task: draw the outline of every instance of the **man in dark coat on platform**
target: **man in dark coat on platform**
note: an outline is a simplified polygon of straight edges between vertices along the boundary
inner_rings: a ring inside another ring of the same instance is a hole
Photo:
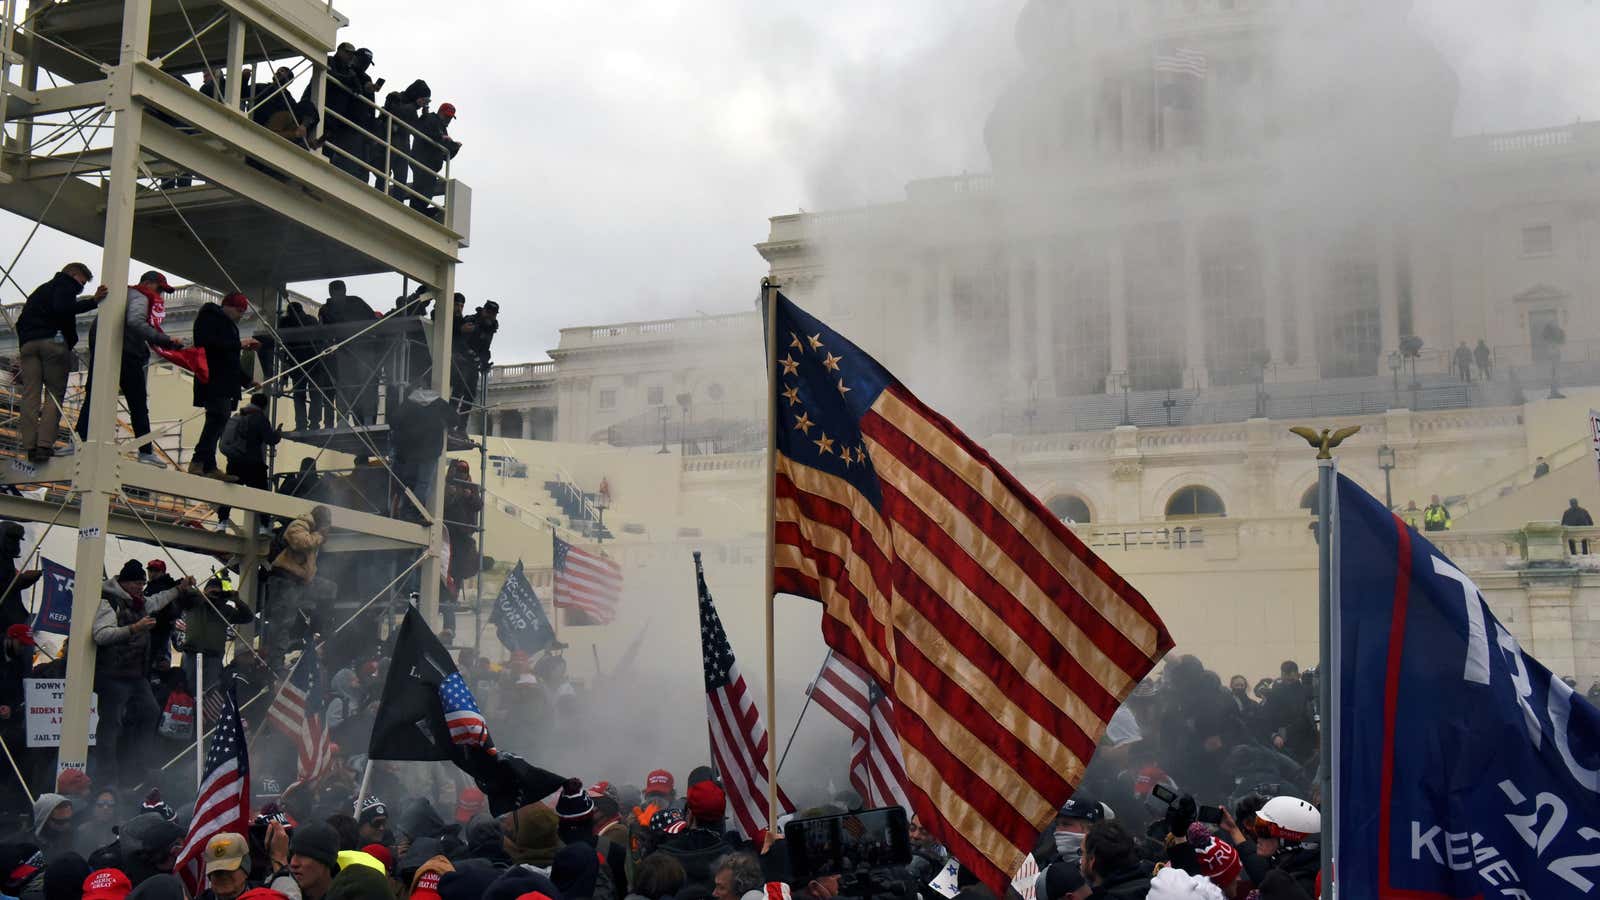
[[[232,482],[238,479],[223,474],[217,466],[217,445],[228,420],[240,403],[243,389],[254,384],[254,380],[243,368],[241,358],[242,349],[254,349],[260,345],[253,339],[241,339],[238,323],[249,310],[249,301],[242,293],[234,292],[225,296],[220,304],[207,302],[197,313],[193,330],[194,345],[205,350],[209,378],[203,383],[198,377],[193,382],[193,405],[205,409],[205,421],[188,468],[189,473]]]

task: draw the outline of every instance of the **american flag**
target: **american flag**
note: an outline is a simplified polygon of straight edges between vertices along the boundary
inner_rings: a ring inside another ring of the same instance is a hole
[[[224,832],[244,833],[249,825],[249,799],[250,787],[248,755],[243,726],[233,691],[229,688],[225,693],[222,713],[206,753],[203,779],[187,834],[176,859],[173,870],[185,883],[192,895],[197,895],[203,886],[202,858],[206,844],[212,836]]]
[[[553,598],[555,607],[577,611],[598,624],[608,624],[614,620],[620,599],[623,578],[620,565],[606,557],[586,551],[553,535]]]
[[[1199,51],[1187,48],[1176,48],[1169,54],[1157,54],[1154,59],[1154,68],[1157,72],[1186,75],[1198,79],[1205,79],[1208,74],[1208,61],[1206,56]]]
[[[980,446],[922,403],[871,357],[778,294],[773,305],[773,382],[778,415],[775,442],[774,572],[776,589],[822,602],[824,639],[836,654],[859,666],[889,693],[912,809],[932,834],[997,893],[1008,882],[1041,831],[1076,787],[1107,723],[1129,692],[1172,646],[1172,639],[1148,602],[1094,554]]]
[[[325,715],[328,699],[315,645],[308,636],[303,652],[288,679],[284,682],[267,713],[269,723],[296,742],[298,753],[298,779],[302,781],[321,776],[333,763],[332,746],[328,733]]]
[[[868,807],[900,806],[911,809],[905,790],[905,774],[899,741],[894,732],[892,703],[864,669],[835,653],[831,652],[811,690],[811,699],[840,721],[852,734],[850,778],[851,786],[863,799]]]
[[[695,555],[704,677],[707,694],[707,711],[713,762],[722,779],[730,813],[740,833],[752,841],[762,834],[768,821],[768,777],[767,760],[769,737],[759,712],[738,669],[729,643],[705,581],[697,551]],[[792,805],[780,787],[777,793],[781,813],[794,811]]]
[[[439,689],[445,721],[452,743],[463,746],[483,746],[489,744],[489,735],[486,722],[469,689],[459,671],[452,671],[440,682]]]

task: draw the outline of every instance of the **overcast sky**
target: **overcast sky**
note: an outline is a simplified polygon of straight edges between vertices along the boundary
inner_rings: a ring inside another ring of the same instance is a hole
[[[344,37],[376,51],[375,73],[400,86],[419,75],[431,83],[435,104],[450,100],[460,112],[451,133],[465,144],[451,171],[474,188],[473,240],[457,282],[474,303],[497,298],[505,323],[494,355],[501,363],[543,357],[562,327],[748,308],[765,265],[751,245],[765,238],[770,215],[899,198],[907,179],[988,168],[981,133],[991,99],[1014,71],[1013,24],[1020,1],[959,3],[948,0],[767,0],[629,0],[609,4],[344,0],[336,4],[353,22]],[[1600,117],[1600,63],[1591,41],[1600,31],[1600,11],[1588,0],[1418,0],[1414,18],[1462,76],[1457,132],[1519,129]],[[73,256],[98,266],[98,252],[58,235],[41,234],[16,269],[17,281],[32,287]],[[0,246],[6,263],[30,224],[0,213]],[[385,308],[399,290],[397,277],[360,285],[369,302]],[[21,298],[6,284],[7,303]]]

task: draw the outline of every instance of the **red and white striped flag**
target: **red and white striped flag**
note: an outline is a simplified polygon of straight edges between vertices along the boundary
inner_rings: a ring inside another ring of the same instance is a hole
[[[187,834],[172,869],[184,881],[192,896],[198,895],[203,886],[202,859],[207,842],[218,833],[231,832],[243,835],[249,826],[249,768],[247,747],[234,693],[227,688],[220,717],[206,754],[203,779]]]
[[[608,624],[614,620],[621,595],[623,580],[620,564],[596,553],[590,553],[553,535],[553,598],[555,607],[577,611],[596,623]]]
[[[1159,54],[1154,57],[1154,69],[1158,72],[1185,75],[1198,79],[1205,79],[1208,74],[1208,60],[1204,53],[1188,48],[1177,47],[1168,54]]]
[[[731,648],[707,587],[696,552],[697,584],[709,731],[714,765],[721,776],[731,818],[745,839],[756,840],[768,825],[768,734],[754,700],[737,668]],[[777,794],[780,812],[793,812],[793,806],[779,787]]]
[[[298,780],[304,781],[320,776],[333,764],[332,744],[328,734],[326,718],[327,698],[316,649],[309,636],[303,651],[288,679],[284,682],[267,713],[268,722],[295,742],[298,750]]]
[[[1150,604],[981,447],[922,402],[871,357],[779,294],[774,301],[773,400],[778,405],[773,561],[776,590],[818,600],[823,605],[823,635],[830,648],[872,674],[894,702],[892,721],[901,746],[910,805],[928,831],[994,891],[1001,892],[1080,780],[1102,733],[1127,695],[1174,644]]]
[[[905,774],[900,743],[894,732],[892,704],[865,669],[832,652],[811,689],[812,700],[840,721],[852,734],[850,778],[852,788],[864,799],[866,807],[900,806],[911,810],[905,789]]]

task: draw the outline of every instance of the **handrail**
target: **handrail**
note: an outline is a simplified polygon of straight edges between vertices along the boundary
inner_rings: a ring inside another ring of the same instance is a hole
[[[1487,505],[1521,484],[1531,483],[1533,478],[1524,479],[1536,466],[1525,466],[1510,474],[1463,497],[1456,505],[1469,512]],[[1585,436],[1545,455],[1546,462],[1552,471],[1583,459],[1587,457],[1593,445],[1592,437]]]

